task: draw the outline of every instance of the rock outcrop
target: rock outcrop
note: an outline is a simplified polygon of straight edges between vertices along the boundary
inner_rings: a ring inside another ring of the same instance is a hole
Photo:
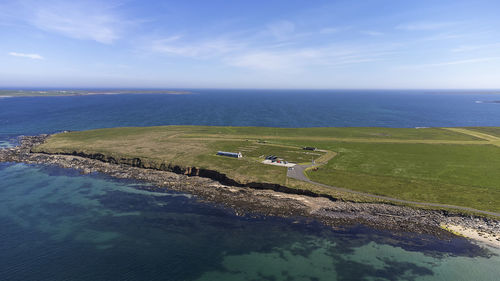
[[[15,147],[0,149],[0,162],[18,162],[30,164],[45,164],[80,170],[84,174],[97,172],[107,174],[113,177],[139,180],[148,182],[154,185],[151,189],[169,189],[192,194],[202,201],[217,203],[232,208],[236,214],[269,215],[287,217],[302,217],[311,218],[332,226],[338,227],[359,224],[364,224],[378,229],[436,235],[442,237],[454,236],[440,227],[443,223],[457,225],[477,229],[490,234],[500,242],[500,221],[490,218],[452,214],[445,211],[429,210],[377,203],[359,203],[338,201],[334,198],[275,184],[261,183],[239,183],[216,171],[182,167],[165,164],[152,166],[138,158],[131,159],[107,157],[102,154],[86,154],[79,152],[68,154],[48,154],[32,152],[32,148],[44,142],[48,135],[22,136],[19,145]]]

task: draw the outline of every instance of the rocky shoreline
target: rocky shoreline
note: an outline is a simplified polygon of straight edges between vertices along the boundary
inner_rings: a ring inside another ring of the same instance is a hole
[[[153,184],[152,189],[169,189],[192,194],[202,201],[217,203],[232,208],[236,214],[241,215],[250,213],[255,214],[288,217],[304,217],[314,219],[331,226],[337,227],[360,224],[367,225],[376,229],[434,235],[443,238],[450,238],[454,236],[450,231],[445,230],[443,226],[458,226],[462,228],[476,231],[477,235],[473,238],[496,247],[500,247],[500,220],[476,216],[453,214],[443,211],[422,209],[378,203],[362,203],[346,202],[310,194],[298,192],[290,188],[274,185],[236,186],[226,185],[208,177],[195,176],[183,170],[176,171],[169,171],[145,168],[140,165],[111,163],[105,159],[95,159],[73,155],[68,155],[33,153],[31,148],[44,142],[48,135],[24,136],[20,138],[20,144],[15,147],[0,149],[0,162],[18,162],[30,164],[44,164],[55,165],[65,168],[77,169],[86,174],[96,172],[102,173],[118,178],[142,180]]]

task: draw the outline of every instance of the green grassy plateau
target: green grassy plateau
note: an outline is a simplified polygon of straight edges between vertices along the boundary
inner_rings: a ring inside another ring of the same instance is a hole
[[[299,189],[306,189],[348,200],[369,201],[373,200],[290,179],[286,178],[286,168],[261,164],[264,155],[273,154],[295,163],[308,163],[313,159],[323,165],[307,171],[307,176],[314,181],[334,186],[407,200],[455,205],[495,212],[500,212],[500,128],[423,128],[419,129],[403,128],[301,128],[233,127],[179,126],[118,128],[62,133],[50,137],[46,143],[36,148],[36,151],[51,153],[70,153],[74,151],[88,153],[101,153],[112,157],[140,158],[154,167],[163,163],[188,167],[195,167],[216,170],[239,182],[263,182],[276,183]],[[217,150],[240,152],[245,156],[240,159],[216,156]],[[322,151],[302,151],[303,146],[316,147]]]

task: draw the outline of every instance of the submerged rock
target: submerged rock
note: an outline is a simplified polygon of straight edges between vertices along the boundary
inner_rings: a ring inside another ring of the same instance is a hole
[[[306,192],[274,184],[252,183],[247,185],[239,184],[214,171],[191,170],[166,166],[157,168],[144,168],[144,164],[138,159],[126,159],[121,161],[98,155],[83,155],[79,152],[74,155],[46,154],[32,152],[32,148],[44,142],[49,135],[38,136],[24,136],[20,138],[20,144],[15,147],[0,149],[0,162],[19,162],[31,164],[46,164],[79,170],[84,174],[97,172],[107,174],[113,177],[141,180],[146,181],[155,185],[149,188],[154,190],[166,188],[178,191],[190,193],[197,196],[198,200],[222,204],[233,209],[235,213],[239,215],[249,214],[289,217],[305,217],[314,219],[335,227],[363,224],[379,229],[395,231],[429,234],[441,237],[453,237],[451,233],[440,226],[442,225],[458,225],[468,228],[479,229],[496,239],[500,238],[500,221],[489,218],[451,214],[445,211],[419,209],[380,203],[365,203],[343,202],[329,196],[323,196],[310,192]],[[227,185],[234,182],[234,185]]]

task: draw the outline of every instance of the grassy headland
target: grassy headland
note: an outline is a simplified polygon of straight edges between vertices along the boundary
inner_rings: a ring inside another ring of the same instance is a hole
[[[500,211],[500,150],[495,135],[499,128],[425,128],[419,129],[401,128],[304,128],[230,127],[183,126],[167,126],[163,127],[118,128],[62,133],[50,137],[45,144],[34,149],[39,152],[56,153],[82,152],[87,154],[100,153],[110,157],[139,158],[153,167],[158,167],[162,164],[216,170],[241,183],[256,182],[276,183],[294,188],[310,190],[349,200],[371,200],[350,194],[340,194],[336,191],[286,178],[286,168],[262,164],[263,156],[273,154],[295,163],[306,163],[314,159],[319,162],[336,155],[322,166],[308,171],[307,176],[314,181],[334,186],[407,200],[455,205],[496,212]],[[240,159],[216,156],[218,150],[240,152],[245,156]],[[302,146],[313,146],[323,151],[303,151]]]

